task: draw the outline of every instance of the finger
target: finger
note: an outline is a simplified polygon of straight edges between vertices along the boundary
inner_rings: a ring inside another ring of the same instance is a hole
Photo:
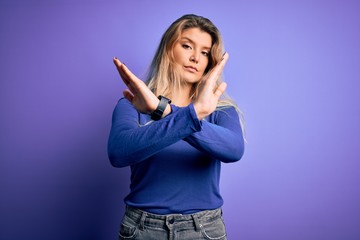
[[[117,57],[114,57],[113,60],[114,64],[118,67],[120,67],[122,63],[120,61]]]
[[[126,85],[128,85],[130,83],[128,79],[125,74],[124,74],[122,69],[121,66],[123,65],[118,58],[114,57],[113,60],[114,63],[120,75],[120,76]]]
[[[223,60],[227,61],[229,57],[229,56],[228,52],[225,52],[222,59]]]
[[[134,97],[134,96],[129,89],[127,89],[123,91],[123,93],[124,97],[130,101],[132,104]]]
[[[122,64],[120,73],[123,79],[124,77],[125,81],[125,82],[127,86],[131,91],[132,93],[136,95],[140,92],[142,92],[142,89],[146,86],[144,82],[138,78],[137,77],[137,76],[133,74],[125,64]]]
[[[136,77],[126,66],[124,63],[120,62],[120,60],[115,57],[113,60],[117,68],[121,78],[128,88],[134,93],[138,92],[138,84],[141,80]]]
[[[216,65],[214,69],[215,71],[217,76],[219,76],[221,73],[224,67],[228,60],[229,56],[230,55],[226,52],[225,52],[222,59],[217,65],[217,67]]]
[[[114,57],[113,60],[113,62],[117,69],[120,74],[121,71],[121,67],[122,63],[120,61],[117,57]]]
[[[228,85],[224,82],[222,82],[216,89],[214,93],[215,96],[218,100],[225,91],[227,86]]]
[[[137,83],[137,82],[132,79],[129,78],[124,72],[120,72],[120,75],[126,85],[131,92],[136,95],[138,92],[139,94],[139,87]],[[139,81],[141,81],[140,79]]]
[[[130,83],[131,83],[131,81],[128,77],[124,72],[121,66],[120,65],[119,72],[119,73],[122,79],[126,85],[127,86],[129,87]]]
[[[208,78],[212,84],[215,84],[217,80],[220,76],[227,61],[228,61],[229,56],[230,55],[226,52],[223,56],[222,60],[211,70],[208,76]]]
[[[126,77],[129,82],[134,83],[134,86],[139,86],[139,84],[143,83],[141,82],[143,81],[138,78],[137,77],[137,76],[133,74],[125,64],[122,64],[121,67],[122,72],[124,76],[125,77]]]

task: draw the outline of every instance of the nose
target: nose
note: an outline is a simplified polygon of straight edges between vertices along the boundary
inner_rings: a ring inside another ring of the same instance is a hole
[[[199,54],[194,51],[192,55],[190,57],[190,61],[196,63],[196,65],[199,61],[199,55],[201,54]]]

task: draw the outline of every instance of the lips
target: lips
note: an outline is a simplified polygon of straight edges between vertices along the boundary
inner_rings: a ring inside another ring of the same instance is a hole
[[[184,66],[185,69],[191,72],[194,72],[192,73],[198,72],[198,69],[196,67],[188,66]]]

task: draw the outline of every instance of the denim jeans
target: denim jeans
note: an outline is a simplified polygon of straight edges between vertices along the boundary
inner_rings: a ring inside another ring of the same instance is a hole
[[[132,240],[130,239],[138,240],[201,240],[205,239],[216,240],[226,240],[226,231],[222,216],[222,212],[221,208],[213,210],[208,210],[186,215],[179,214],[159,215],[153,214],[134,208],[127,206],[125,214],[121,224],[119,235],[119,240]]]

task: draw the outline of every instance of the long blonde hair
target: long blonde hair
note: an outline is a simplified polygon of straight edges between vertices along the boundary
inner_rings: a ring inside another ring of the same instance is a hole
[[[182,16],[170,25],[163,35],[154,57],[150,66],[146,81],[148,86],[156,96],[162,95],[171,99],[173,93],[180,88],[182,81],[176,67],[173,54],[173,49],[176,43],[179,39],[183,31],[192,28],[198,28],[211,36],[212,40],[212,44],[209,56],[209,60],[207,68],[205,70],[204,75],[206,74],[221,61],[224,53],[223,41],[220,32],[214,24],[208,19],[204,17],[192,14],[188,14]],[[233,100],[225,93],[224,93],[218,103],[217,108],[218,110],[233,106],[239,114],[241,126],[244,133],[244,123],[243,114]],[[193,92],[191,96],[192,101],[197,97],[197,89],[198,83],[194,85]],[[217,86],[223,81],[221,75],[217,80]]]

